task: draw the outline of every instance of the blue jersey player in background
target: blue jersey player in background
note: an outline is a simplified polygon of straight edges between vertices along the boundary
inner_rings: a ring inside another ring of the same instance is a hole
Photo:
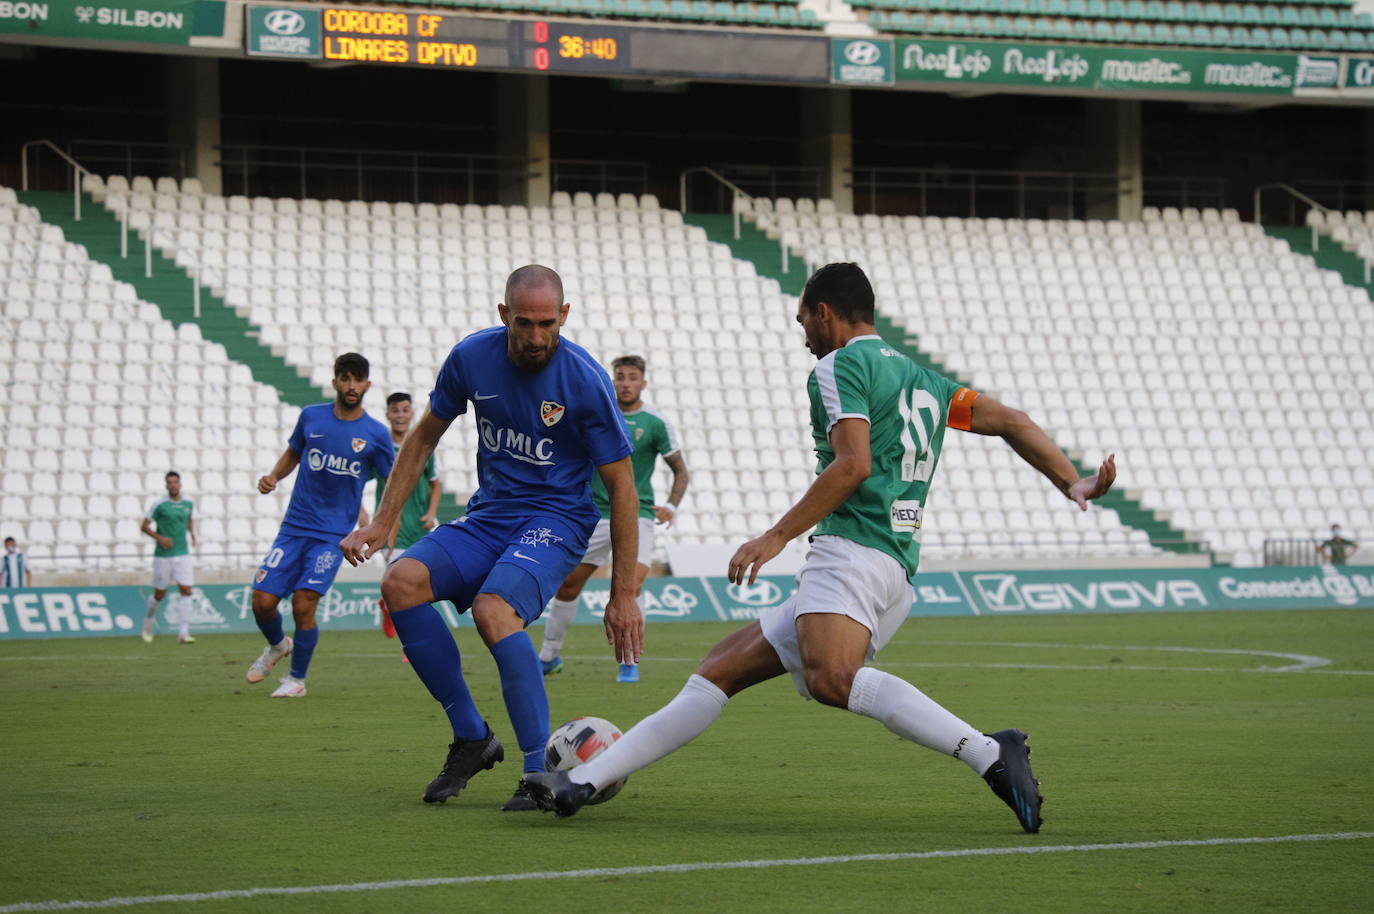
[[[449,717],[454,736],[444,766],[422,795],[426,802],[443,802],[463,789],[472,776],[504,760],[504,749],[475,705],[463,676],[458,646],[432,601],[449,599],[462,611],[470,607],[478,632],[497,664],[506,706],[527,771],[541,771],[551,723],[541,664],[525,627],[538,618],[566,576],[578,565],[600,516],[589,490],[594,468],[611,496],[612,590],[604,618],[608,638],[622,662],[638,661],[644,627],[635,602],[638,503],[629,455],[633,452],[608,375],[583,349],[559,335],[569,310],[557,272],[534,264],[511,273],[499,311],[503,325],[470,334],[453,348],[438,374],[428,410],[406,439],[372,523],[350,534],[340,545],[345,558],[355,565],[383,547],[424,464],[451,423],[472,404],[479,436],[477,459],[479,486],[462,518],[438,528],[393,561],[383,577],[382,591],[412,667]],[[533,802],[522,786],[501,809],[509,811],[534,810]]]
[[[353,529],[357,522],[364,483],[374,474],[385,479],[392,469],[394,450],[388,427],[364,413],[362,400],[370,385],[368,360],[358,353],[347,353],[335,359],[333,385],[337,399],[303,408],[286,448],[270,473],[258,480],[259,493],[268,494],[299,465],[301,469],[277,537],[255,576],[252,604],[256,622],[269,644],[244,676],[250,684],[262,681],[281,658],[292,654],[291,670],[271,697],[304,697],[307,672],[319,635],[314,614],[319,598],[329,590],[340,564],[339,539]],[[284,635],[278,602],[290,593],[295,626],[295,640]]]

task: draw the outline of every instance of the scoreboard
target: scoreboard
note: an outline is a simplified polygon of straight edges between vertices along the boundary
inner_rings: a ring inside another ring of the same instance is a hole
[[[403,10],[392,11],[343,7],[246,5],[245,39],[249,55],[318,59],[361,64],[402,65],[449,69],[483,69],[653,77],[719,78],[821,83],[829,82],[828,39],[812,35],[606,24],[600,20],[512,19]]]

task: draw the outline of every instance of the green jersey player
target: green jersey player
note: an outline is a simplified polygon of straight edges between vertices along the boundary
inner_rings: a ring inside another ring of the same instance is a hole
[[[675,699],[639,724],[597,758],[568,772],[529,773],[524,780],[539,807],[565,816],[575,813],[597,789],[645,766],[691,741],[715,720],[731,695],[788,672],[802,696],[876,719],[901,737],[963,761],[1012,809],[1025,832],[1039,831],[1041,798],[1022,731],[1007,730],[986,734],[966,723],[901,678],[865,665],[893,636],[914,603],[910,577],[916,570],[924,502],[948,427],[1002,438],[1082,509],[1109,490],[1116,473],[1110,455],[1095,475],[1080,480],[1070,461],[1029,417],[912,363],[875,333],[873,291],[864,273],[854,264],[829,264],[808,279],[796,313],[808,347],[819,361],[808,382],[819,473],[807,492],[768,532],[738,548],[727,571],[732,583],[754,582],[761,567],[793,538],[815,527],[794,596],[715,646]]]
[[[618,405],[634,448],[631,459],[639,504],[639,537],[635,596],[638,603],[654,548],[655,522],[670,527],[689,483],[689,474],[675,430],[668,420],[643,402],[642,394],[647,384],[645,359],[636,355],[624,355],[612,361],[613,382]],[[577,600],[589,577],[599,567],[609,564],[611,557],[610,500],[604,483],[595,475],[592,481],[593,500],[601,516],[579,565],[568,575],[551,602],[540,652],[544,675],[554,675],[563,668],[560,652],[576,613]],[[666,504],[655,504],[652,480],[655,464],[661,456],[674,475]],[[620,664],[616,681],[626,683],[639,682],[638,665],[632,661]]]
[[[196,541],[192,501],[181,496],[181,476],[174,470],[165,475],[167,498],[155,500],[141,523],[141,531],[156,541],[153,563],[153,593],[147,601],[147,611],[141,634],[145,642],[152,642],[156,609],[165,596],[170,583],[176,582],[180,593],[178,601],[179,627],[178,644],[192,644],[195,640],[190,631],[194,577],[190,548]]]

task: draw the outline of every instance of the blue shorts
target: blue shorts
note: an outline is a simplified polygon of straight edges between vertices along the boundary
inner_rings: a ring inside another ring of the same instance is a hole
[[[283,529],[279,531],[271,549],[254,577],[254,588],[284,598],[297,590],[308,590],[323,594],[329,590],[342,562],[342,554],[335,540],[289,532]]]
[[[589,523],[547,516],[492,517],[474,513],[437,528],[407,550],[403,557],[421,561],[429,570],[435,600],[451,600],[461,613],[468,610],[478,593],[492,593],[511,605],[527,626],[538,618],[584,553],[596,518]]]

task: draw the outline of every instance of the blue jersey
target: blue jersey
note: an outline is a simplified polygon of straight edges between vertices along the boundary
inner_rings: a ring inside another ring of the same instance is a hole
[[[386,426],[366,414],[349,421],[337,419],[332,402],[309,405],[302,410],[289,441],[289,448],[300,460],[297,480],[282,523],[283,528],[306,534],[338,539],[348,534],[356,526],[364,483],[375,473],[380,478],[388,477],[393,464],[394,450],[390,434]]]
[[[448,422],[467,411],[468,400],[473,403],[479,435],[477,462],[479,487],[470,500],[467,510],[524,514],[553,513],[562,516],[589,518],[592,524],[600,517],[592,501],[590,482],[595,467],[611,463],[630,455],[633,449],[608,374],[583,348],[563,338],[545,368],[527,373],[508,358],[505,326],[475,332],[457,344],[445,360],[430,396],[430,412]]]

